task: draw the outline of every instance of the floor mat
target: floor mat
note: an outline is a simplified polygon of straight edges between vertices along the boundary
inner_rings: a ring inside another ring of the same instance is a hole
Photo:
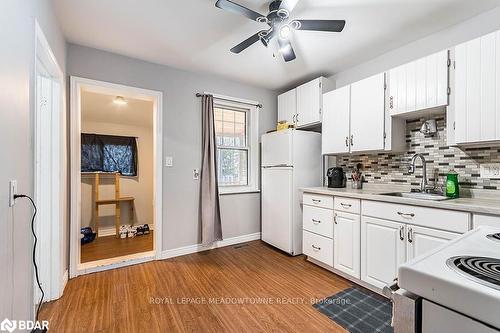
[[[355,287],[352,287],[325,299],[320,302],[313,305],[313,307],[352,333],[369,333],[374,332],[393,333],[393,328],[391,327],[392,307],[392,303],[387,299],[379,295],[367,290]]]

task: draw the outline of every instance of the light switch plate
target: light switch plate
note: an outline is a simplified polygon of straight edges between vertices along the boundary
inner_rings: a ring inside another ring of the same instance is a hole
[[[173,157],[171,156],[166,156],[165,159],[165,167],[173,167]]]
[[[492,163],[488,164],[481,164],[480,167],[480,176],[481,178],[490,179],[500,179],[500,163]]]
[[[13,207],[15,204],[15,200],[14,196],[17,192],[17,180],[12,180],[10,181],[9,182],[9,207]]]

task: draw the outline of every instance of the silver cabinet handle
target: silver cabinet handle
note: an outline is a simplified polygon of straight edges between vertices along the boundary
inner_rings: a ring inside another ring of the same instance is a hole
[[[403,217],[412,217],[412,218],[416,215],[413,213],[407,213],[399,212],[398,210],[397,214]]]
[[[296,114],[296,123],[300,122],[299,121],[299,114]]]
[[[393,96],[390,96],[389,101],[389,108],[392,109],[393,109],[394,105],[394,101],[393,103],[394,99]]]
[[[337,215],[335,212],[334,217],[334,223],[337,224],[338,224],[337,219]]]
[[[312,199],[313,203],[319,203],[322,201],[319,199]]]
[[[322,222],[320,220],[312,219],[312,221],[314,224],[318,224]]]
[[[321,250],[321,248],[314,245],[311,245],[314,250]]]
[[[349,137],[347,136],[346,135],[345,142],[346,147],[349,147]]]
[[[350,140],[350,145],[353,146],[353,135],[351,135]]]
[[[412,229],[413,228],[409,228],[408,233],[408,242],[411,243],[413,242]]]
[[[345,207],[349,208],[353,206],[351,204],[341,203],[340,203],[342,207],[347,208]]]
[[[294,114],[292,118],[294,125],[296,122],[296,114]]]
[[[399,232],[400,240],[404,241],[404,226],[401,226],[399,230]]]

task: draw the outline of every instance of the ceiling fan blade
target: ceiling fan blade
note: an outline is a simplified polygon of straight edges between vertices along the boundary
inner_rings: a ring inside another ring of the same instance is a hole
[[[279,10],[280,9],[284,9],[291,13],[297,4],[299,0],[283,0],[281,3]]]
[[[279,49],[280,47],[280,52],[282,55],[286,63],[293,60],[296,59],[296,56],[292,46],[289,40],[278,39]]]
[[[248,38],[234,47],[229,50],[232,52],[238,54],[255,43],[260,40],[260,34],[263,32],[261,31],[257,33]]]
[[[297,26],[297,30],[325,31],[326,32],[341,32],[344,28],[345,24],[345,20],[295,20],[292,22],[298,22]]]
[[[254,11],[229,0],[218,0],[215,5],[215,6],[219,8],[233,13],[242,15],[251,19],[255,21],[262,20],[266,21],[266,17]]]

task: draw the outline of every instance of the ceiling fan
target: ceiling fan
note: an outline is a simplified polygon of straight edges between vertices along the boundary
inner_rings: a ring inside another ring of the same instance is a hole
[[[267,24],[269,28],[258,32],[229,50],[237,54],[241,52],[258,41],[260,40],[263,45],[267,47],[273,38],[278,37],[278,43],[280,52],[286,62],[293,61],[296,57],[294,50],[289,39],[291,32],[297,30],[319,31],[326,32],[341,32],[344,28],[345,24],[345,20],[310,20],[290,19],[290,15],[297,4],[298,0],[273,0],[269,6],[269,14],[263,15],[229,0],[218,0],[215,5],[219,8],[230,12],[242,15],[250,19],[258,22]]]

